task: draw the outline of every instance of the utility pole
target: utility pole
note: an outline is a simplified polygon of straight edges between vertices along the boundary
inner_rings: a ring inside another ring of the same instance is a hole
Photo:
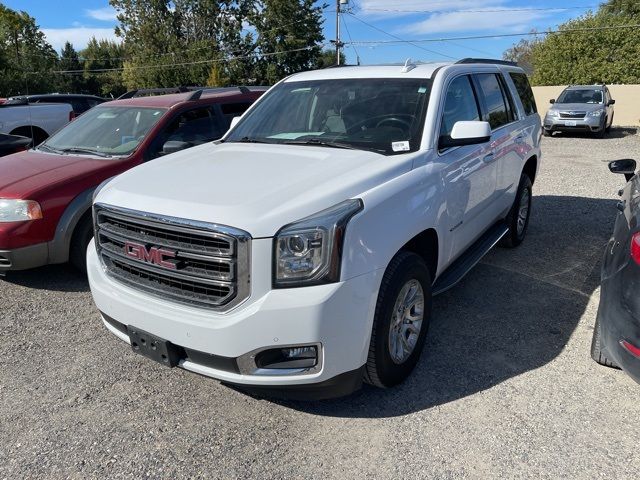
[[[348,5],[348,0],[336,0],[336,37],[335,41],[336,55],[336,65],[340,66],[341,62],[341,57],[340,59],[341,50],[344,45],[340,39],[340,23],[341,5]]]

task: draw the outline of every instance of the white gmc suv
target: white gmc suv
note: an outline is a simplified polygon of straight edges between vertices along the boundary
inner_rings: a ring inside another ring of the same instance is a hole
[[[97,191],[94,202],[95,238],[88,250],[87,266],[91,290],[107,329],[141,354],[170,367],[177,366],[267,395],[324,398],[346,395],[366,382],[386,388],[405,380],[418,361],[431,319],[432,296],[450,288],[498,242],[513,248],[523,240],[528,225],[532,190],[540,160],[541,123],[525,73],[511,63],[468,58],[454,64],[347,67],[300,73],[280,81],[240,118],[222,140],[154,160],[115,178]]]

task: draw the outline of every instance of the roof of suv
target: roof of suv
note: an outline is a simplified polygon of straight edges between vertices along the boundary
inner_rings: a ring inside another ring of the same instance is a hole
[[[189,101],[196,91],[190,91],[183,93],[169,94],[150,96],[146,96],[118,99],[104,103],[103,105],[121,105],[147,107],[166,108],[171,108],[176,105]],[[247,90],[236,88],[217,89],[213,88],[208,89],[204,88],[202,93],[197,101],[205,100],[218,99],[222,100],[229,99],[256,99],[261,93],[265,92],[268,87],[252,87]]]
[[[571,85],[567,87],[566,86],[566,90],[583,89],[588,89],[592,90],[601,89],[605,90],[605,85],[599,84],[595,84],[597,85]]]

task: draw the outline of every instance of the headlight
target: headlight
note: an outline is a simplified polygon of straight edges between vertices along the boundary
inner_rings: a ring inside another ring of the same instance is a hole
[[[559,111],[557,110],[549,110],[548,109],[547,116],[552,117],[559,117]]]
[[[361,199],[351,199],[299,221],[283,227],[276,235],[274,239],[274,275],[273,284],[275,288],[295,287],[337,282],[340,278],[340,270],[343,244],[346,227],[350,219],[364,207]]]
[[[598,109],[600,110],[595,110],[590,112],[587,114],[588,116],[597,117],[601,116],[604,112],[604,109]]]
[[[0,198],[0,223],[23,221],[42,219],[42,212],[40,206],[37,202],[30,200],[4,199]]]

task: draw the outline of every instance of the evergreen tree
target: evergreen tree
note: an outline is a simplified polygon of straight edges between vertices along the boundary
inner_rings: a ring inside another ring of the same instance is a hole
[[[94,37],[88,42],[87,46],[81,53],[84,69],[84,77],[85,87],[89,93],[107,97],[117,97],[126,91],[123,79],[122,69],[124,64],[125,50],[121,43],[107,40],[98,40]]]
[[[57,65],[58,57],[55,51],[47,41],[32,17],[25,12],[18,12],[0,4],[0,96],[6,96],[29,93],[40,93],[50,91],[55,87],[50,72]]]
[[[62,93],[81,93],[84,89],[84,80],[82,76],[82,67],[79,59],[78,54],[71,43],[67,41],[61,51],[58,67],[60,71],[68,71],[69,73],[64,74],[60,73],[57,82],[57,90]]]
[[[318,44],[324,39],[322,31],[322,8],[314,5],[314,0],[259,0],[257,9],[252,17],[252,21],[257,33],[257,48],[260,54],[265,55],[257,63],[257,77],[258,83],[272,84],[288,75],[313,68],[321,54],[321,48]]]

